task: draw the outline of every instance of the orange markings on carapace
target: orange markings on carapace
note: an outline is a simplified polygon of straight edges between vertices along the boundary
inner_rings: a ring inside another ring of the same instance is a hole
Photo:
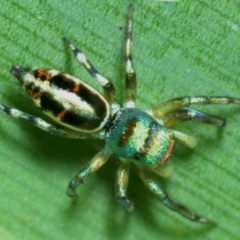
[[[37,72],[38,77],[40,77],[41,78],[49,81],[51,79],[51,75],[44,70],[40,69],[38,69]]]
[[[173,138],[171,138],[170,143],[170,145],[168,150],[164,157],[162,159],[161,158],[159,162],[154,165],[153,164],[153,168],[155,168],[159,167],[159,166],[164,164],[168,159],[169,158],[172,151],[174,145],[174,141]]]
[[[135,127],[136,127],[136,121],[134,120],[130,120],[132,121],[129,121],[126,127],[126,131],[125,132],[121,134],[119,141],[119,146],[123,146],[127,143],[129,139],[132,135]]]
[[[60,116],[60,118],[64,117],[65,113],[66,115],[66,110],[62,110],[58,115],[59,118]]]

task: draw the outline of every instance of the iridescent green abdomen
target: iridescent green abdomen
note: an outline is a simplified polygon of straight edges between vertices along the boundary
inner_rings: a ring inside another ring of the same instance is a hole
[[[128,108],[119,110],[114,116],[112,120],[107,129],[106,134],[106,144],[111,151],[116,155],[122,158],[134,161],[135,163],[152,167],[157,167],[161,163],[166,161],[172,149],[174,141],[173,138],[173,134],[169,131],[156,120],[149,115],[145,112],[135,108]]]

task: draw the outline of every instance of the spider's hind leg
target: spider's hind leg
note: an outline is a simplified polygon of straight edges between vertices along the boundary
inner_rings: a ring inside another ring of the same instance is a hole
[[[112,112],[113,113],[115,113],[120,107],[117,101],[116,97],[116,93],[115,88],[112,82],[108,80],[108,79],[101,75],[93,65],[87,58],[83,52],[73,44],[65,37],[64,36],[63,40],[69,47],[72,51],[78,62],[84,66],[84,67],[88,72],[102,87],[104,91],[104,96],[107,100],[111,106]]]
[[[51,134],[62,137],[71,138],[83,139],[88,138],[94,138],[98,136],[94,134],[91,135],[89,134],[70,132],[66,131],[62,128],[55,125],[51,124],[40,118],[21,111],[17,109],[8,107],[1,103],[0,104],[0,110],[4,111],[7,114],[15,118],[17,118],[22,119],[35,126]]]

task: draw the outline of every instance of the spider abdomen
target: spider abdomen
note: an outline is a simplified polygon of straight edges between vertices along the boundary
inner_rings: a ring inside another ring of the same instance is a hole
[[[109,104],[100,93],[88,84],[83,81],[68,74],[65,74],[55,70],[28,68],[24,68],[17,66],[12,66],[11,72],[17,77],[19,81],[24,87],[36,106],[40,108],[44,113],[60,124],[65,126],[73,130],[80,132],[92,133],[101,130],[107,122],[110,114]]]
[[[171,153],[174,141],[173,138],[173,134],[148,114],[145,112],[135,108],[126,108],[118,111],[113,117],[107,129],[106,134],[106,144],[109,149],[116,155],[123,159],[126,159],[134,161],[137,164],[145,165],[151,167],[157,167],[160,163],[164,163],[167,159]]]

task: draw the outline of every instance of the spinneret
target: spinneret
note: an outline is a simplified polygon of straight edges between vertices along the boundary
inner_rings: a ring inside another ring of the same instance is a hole
[[[83,183],[95,172],[106,163],[111,155],[116,155],[121,160],[117,171],[115,183],[115,196],[120,205],[129,211],[133,211],[133,203],[127,198],[127,190],[130,166],[133,162],[137,167],[140,177],[146,186],[158,199],[164,205],[170,209],[193,221],[210,225],[214,224],[211,220],[202,217],[170,198],[158,182],[151,170],[163,164],[169,157],[172,151],[175,137],[184,142],[188,147],[192,148],[196,146],[196,139],[184,133],[167,128],[182,121],[195,120],[221,127],[225,125],[225,119],[189,108],[191,105],[202,104],[240,104],[240,99],[227,96],[207,96],[181,97],[168,100],[149,110],[143,111],[135,107],[137,79],[132,60],[132,38],[133,16],[133,7],[130,3],[128,11],[125,46],[125,101],[122,108],[117,100],[113,83],[101,75],[80,49],[74,46],[67,38],[63,38],[64,42],[69,46],[77,60],[102,87],[104,94],[102,95],[88,84],[77,78],[54,69],[32,68],[26,68],[18,66],[13,66],[10,71],[19,81],[38,108],[55,121],[57,125],[51,124],[42,119],[6,106],[0,102],[0,109],[10,116],[25,120],[35,126],[51,134],[59,136],[77,139],[96,138],[104,139],[106,143],[105,148],[95,155],[77,174],[69,183],[67,194],[71,197],[76,197],[75,191],[78,186]]]

